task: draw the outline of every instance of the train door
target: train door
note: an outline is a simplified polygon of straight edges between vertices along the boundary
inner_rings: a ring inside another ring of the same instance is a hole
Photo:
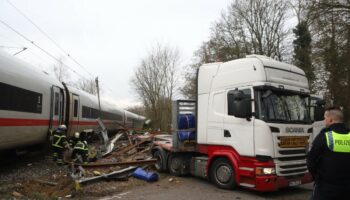
[[[57,128],[58,126],[59,125],[63,123],[63,113],[64,115],[63,108],[64,108],[63,103],[63,90],[60,88],[56,86],[52,86],[51,93],[51,108],[50,125],[50,129],[53,130]]]
[[[80,100],[78,95],[74,94],[72,94],[72,116],[71,121],[72,121],[71,125],[71,129],[70,133],[79,132],[79,121],[80,105]]]

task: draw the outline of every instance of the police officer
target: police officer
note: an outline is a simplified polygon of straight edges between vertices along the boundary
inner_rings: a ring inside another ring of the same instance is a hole
[[[86,140],[85,142],[84,134],[79,134],[79,132],[78,132],[76,133],[75,134],[75,138],[78,138],[78,140],[77,140],[73,150],[72,157],[73,161],[76,162],[83,163],[87,163],[88,161],[88,155],[89,151],[88,146]]]
[[[68,143],[66,137],[66,131],[67,129],[65,125],[63,124],[61,125],[59,125],[57,129],[54,131],[53,135],[52,146],[53,152],[53,156],[54,162],[55,160],[58,165],[62,165],[64,164],[63,160],[65,148],[68,148]]]
[[[343,122],[343,114],[339,107],[329,107],[324,114],[324,120],[326,127],[320,132],[312,143],[312,147],[307,157],[307,165],[310,172],[314,179],[315,184],[312,196],[312,199],[317,200],[326,200],[335,199],[333,200],[349,199],[350,183],[350,132]]]

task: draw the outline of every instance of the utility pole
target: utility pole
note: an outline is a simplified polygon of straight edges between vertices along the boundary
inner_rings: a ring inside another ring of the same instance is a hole
[[[100,100],[99,85],[98,77],[96,77],[95,82],[96,82],[97,92],[98,98],[99,108],[99,112],[100,118],[102,118],[101,105]]]

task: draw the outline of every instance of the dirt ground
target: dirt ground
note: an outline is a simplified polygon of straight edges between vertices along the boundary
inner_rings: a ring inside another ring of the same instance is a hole
[[[6,162],[1,163],[0,172],[0,199],[89,199],[98,199],[102,200],[121,199],[128,199],[132,200],[136,199],[145,200],[151,199],[184,200],[194,199],[207,200],[236,199],[259,200],[267,199],[300,200],[309,199],[312,191],[312,184],[305,185],[281,190],[277,192],[264,193],[260,193],[241,188],[234,190],[222,190],[217,188],[208,181],[197,178],[189,177],[175,177],[168,174],[161,173],[159,181],[150,183],[130,177],[128,180],[116,181],[102,181],[84,186],[78,191],[75,188],[74,180],[69,175],[69,170],[67,166],[61,167],[57,166],[45,152],[36,152],[14,157],[7,158]],[[101,173],[116,170],[116,166],[111,168],[98,169]],[[45,181],[57,184],[57,186],[39,182],[40,181]]]
[[[23,153],[22,155],[0,155],[0,159],[3,161],[0,167],[0,199],[73,199],[94,199],[129,190],[138,186],[142,186],[149,183],[136,179],[132,177],[120,180],[107,181],[103,180],[83,186],[77,191],[75,181],[70,175],[71,166],[57,166],[52,160],[49,151],[42,150],[40,151]],[[96,171],[101,174],[105,174],[125,168],[126,167],[115,166],[110,167],[102,167],[89,169],[85,168],[86,172],[84,176],[87,177],[91,177],[95,176],[93,172]],[[107,158],[99,161],[99,163],[122,161],[128,161],[132,158],[142,158],[146,155],[139,155],[131,156],[127,154],[123,158],[111,155]]]

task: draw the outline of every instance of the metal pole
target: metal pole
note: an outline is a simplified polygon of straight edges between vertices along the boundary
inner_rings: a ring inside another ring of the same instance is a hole
[[[96,82],[97,92],[98,97],[99,109],[99,115],[101,116],[99,116],[102,120],[101,106],[100,100],[99,85],[98,77],[96,77],[95,82]]]
[[[28,48],[24,47],[22,50],[12,55],[15,56],[24,51]]]

